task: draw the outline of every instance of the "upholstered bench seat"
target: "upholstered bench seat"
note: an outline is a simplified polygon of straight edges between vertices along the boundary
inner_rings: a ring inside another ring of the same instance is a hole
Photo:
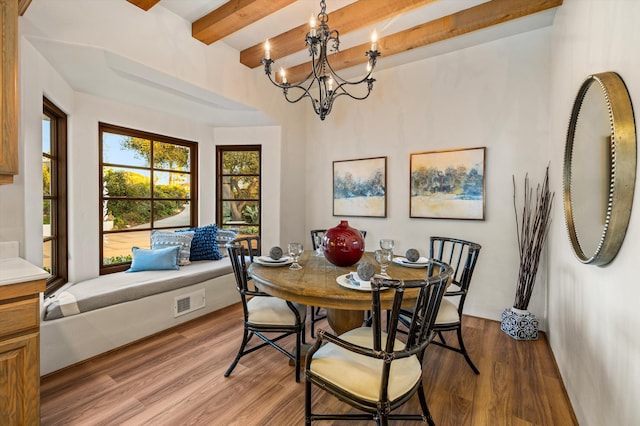
[[[233,272],[228,258],[216,261],[197,261],[182,267],[178,270],[157,270],[127,273],[121,272],[102,276],[68,285],[52,297],[45,300],[44,320],[52,320],[106,307],[112,305],[126,302],[188,286],[224,275]]]
[[[46,320],[41,323],[41,374],[47,374],[170,328],[238,302],[239,298],[230,260],[226,258],[220,260],[193,261],[179,270],[168,270],[110,274],[67,285],[50,298],[43,300],[40,316]],[[180,315],[175,314],[176,300],[189,295],[204,292],[204,306]]]

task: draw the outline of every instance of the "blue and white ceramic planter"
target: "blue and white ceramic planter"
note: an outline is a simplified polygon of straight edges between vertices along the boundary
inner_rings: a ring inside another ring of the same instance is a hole
[[[528,311],[514,308],[507,308],[502,313],[501,330],[517,340],[537,340],[538,336],[538,321],[536,317]]]

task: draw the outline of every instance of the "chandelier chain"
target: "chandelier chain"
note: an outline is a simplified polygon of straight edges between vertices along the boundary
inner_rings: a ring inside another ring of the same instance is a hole
[[[325,24],[328,22],[329,18],[327,13],[326,12],[326,4],[325,0],[321,0],[320,3],[321,12],[318,14],[318,18],[321,23],[321,24]]]

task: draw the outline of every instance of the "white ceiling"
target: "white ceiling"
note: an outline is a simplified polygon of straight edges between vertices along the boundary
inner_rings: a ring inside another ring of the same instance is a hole
[[[195,120],[214,126],[271,125],[269,118],[260,112],[224,98],[219,95],[148,67],[99,48],[65,43],[36,36],[27,36],[30,41],[74,89],[103,97],[146,107]],[[384,50],[376,68],[380,70],[400,65],[551,25],[555,14],[555,8],[458,37],[385,58]],[[299,0],[277,12],[215,43],[223,43],[239,51],[286,31],[308,20],[319,12],[319,0]],[[438,0],[421,8],[370,27],[340,36],[341,49],[345,49],[369,39],[371,33],[375,28],[380,38],[481,3],[488,0]],[[153,8],[165,8],[190,23],[224,4],[227,0],[162,0]],[[276,66],[288,67],[305,61],[308,55],[304,50],[304,41],[301,39],[301,51],[288,57],[279,59]],[[331,28],[331,12],[353,2],[355,0],[327,0],[327,10]],[[34,1],[27,13],[40,19],[56,19],[43,13],[39,17],[36,9],[40,3]],[[354,68],[340,73],[349,78],[360,72]],[[82,0],[86,2],[105,0]],[[69,25],[67,21],[59,25]]]

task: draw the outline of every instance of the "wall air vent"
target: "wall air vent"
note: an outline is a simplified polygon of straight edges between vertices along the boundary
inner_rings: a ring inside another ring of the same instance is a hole
[[[174,318],[194,311],[203,308],[206,304],[205,291],[206,290],[202,289],[195,292],[184,295],[179,296],[174,299]]]

